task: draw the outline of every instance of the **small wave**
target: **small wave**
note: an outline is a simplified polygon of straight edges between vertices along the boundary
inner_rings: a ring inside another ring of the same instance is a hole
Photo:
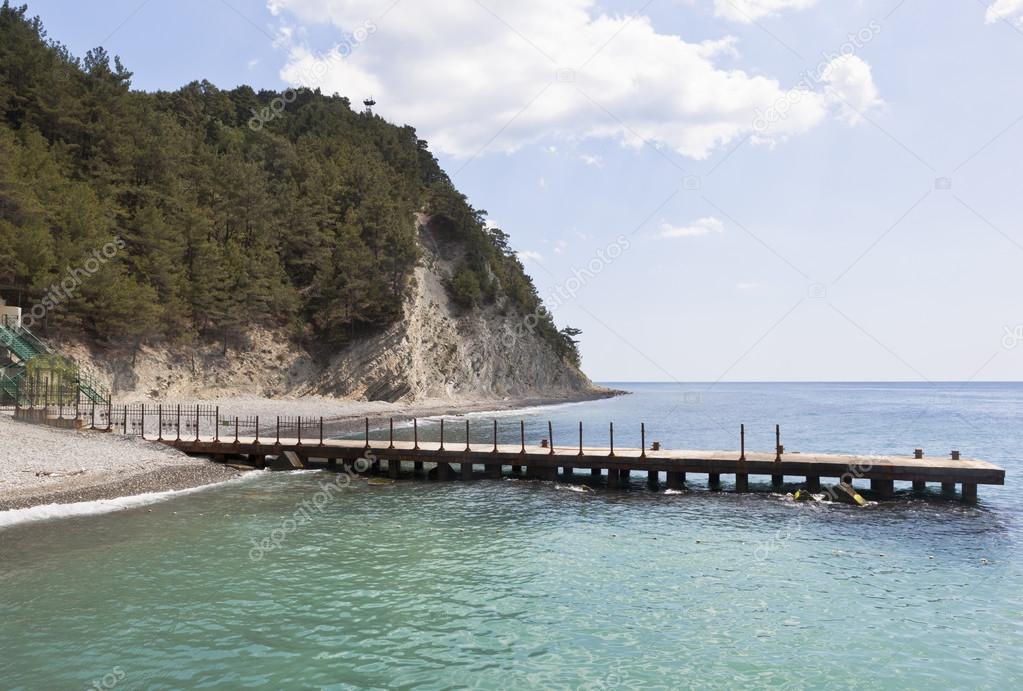
[[[555,484],[555,490],[562,490],[580,493],[591,493],[595,491],[591,488],[584,485],[575,485]]]
[[[14,509],[0,512],[0,529],[33,522],[83,516],[97,515],[135,508],[194,493],[216,486],[244,481],[263,475],[263,472],[253,471],[236,478],[185,489],[154,492],[115,498],[72,503],[39,505],[20,509]]]
[[[681,495],[685,493],[683,490],[669,489],[668,489],[664,491],[665,496],[666,495]]]

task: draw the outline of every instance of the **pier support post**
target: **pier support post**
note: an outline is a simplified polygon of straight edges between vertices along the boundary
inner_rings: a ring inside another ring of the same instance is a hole
[[[720,473],[708,473],[708,485],[709,489],[714,490],[720,490]]]
[[[512,464],[511,469],[512,474],[518,475],[522,473],[522,466],[520,465],[513,465]]]
[[[486,469],[488,477],[492,479],[501,479],[502,475],[502,465],[494,463],[496,464],[486,464]]]
[[[424,463],[421,461],[414,461],[413,469],[414,468],[413,472],[414,476],[421,476],[424,471]]]
[[[652,486],[657,486],[659,483],[659,471],[653,470],[648,470],[648,484]]]
[[[965,502],[977,502],[977,484],[973,483],[962,483],[962,500]]]
[[[620,483],[626,484],[630,481],[630,477],[631,471],[630,469],[623,469],[619,471],[620,479]]]
[[[473,464],[470,462],[461,462],[461,476],[463,480],[471,480],[473,472]]]
[[[736,492],[741,493],[748,493],[748,473],[736,473],[735,480],[736,488]]]
[[[607,472],[608,474],[608,488],[616,488],[620,487],[621,483],[621,472],[617,469],[613,468],[609,468]]]
[[[388,472],[389,478],[394,479],[398,479],[400,474],[400,461],[396,459],[392,458],[387,460],[388,466]]]
[[[260,469],[264,469],[266,466],[266,455],[251,455],[250,458],[255,468]]]
[[[941,490],[943,494],[948,495],[955,495],[955,487],[956,483],[952,482],[941,482]]]
[[[667,471],[667,488],[673,490],[680,490],[682,487],[682,473],[674,471]]]
[[[882,498],[889,498],[893,496],[894,492],[894,480],[876,478],[870,480],[871,489],[875,492]]]
[[[437,464],[437,476],[439,481],[446,481],[450,480],[451,470],[451,466],[447,463],[442,462]]]
[[[327,461],[328,467],[332,468],[336,466],[337,460],[336,458],[328,458]]]
[[[821,490],[821,484],[819,476],[806,476],[806,482],[807,490],[812,493],[819,493]]]
[[[574,466],[564,466],[562,470],[565,476],[570,479],[574,476]]]
[[[926,491],[926,481],[913,481],[912,486],[914,493],[922,493]]]
[[[773,474],[772,477],[772,485],[776,488],[783,486],[784,482],[784,476],[779,474]]]

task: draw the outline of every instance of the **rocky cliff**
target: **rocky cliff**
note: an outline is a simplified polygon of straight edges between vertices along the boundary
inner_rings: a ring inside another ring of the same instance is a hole
[[[451,300],[446,285],[464,248],[443,242],[424,215],[416,218],[421,257],[410,282],[403,308],[403,318],[379,333],[353,341],[338,352],[314,355],[315,345],[304,347],[282,333],[256,329],[246,334],[244,347],[230,348],[225,356],[219,343],[189,347],[145,346],[130,354],[105,353],[76,342],[62,343],[61,348],[108,384],[118,398],[208,398],[228,396],[287,396],[322,395],[360,400],[411,402],[426,400],[469,401],[582,398],[603,393],[578,368],[561,358],[551,345],[530,328],[534,319],[518,310],[505,298],[475,309],[463,309]]]

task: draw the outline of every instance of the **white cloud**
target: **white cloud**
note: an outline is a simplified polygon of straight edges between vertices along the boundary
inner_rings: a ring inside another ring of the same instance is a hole
[[[254,69],[260,62],[260,58],[252,58],[247,61],[247,66],[249,70]]]
[[[712,233],[722,233],[724,228],[723,223],[718,219],[714,217],[702,217],[685,226],[675,226],[666,222],[662,223],[657,237],[662,238],[682,238],[703,236]]]
[[[542,261],[543,257],[540,253],[533,251],[527,250],[517,252],[518,259],[523,262],[532,260],[535,261]]]
[[[375,0],[268,0],[268,5],[291,36],[287,61],[280,74],[285,81],[343,94],[355,103],[372,94],[377,100],[376,112],[391,120],[413,124],[430,142],[433,150],[462,158],[485,152],[511,152],[543,138],[607,138],[638,148],[646,141],[698,160],[752,132],[755,113],[784,98],[788,89],[773,78],[748,73],[727,65],[736,55],[736,39],[727,37],[696,43],[656,30],[649,16],[610,16],[598,10],[595,0],[487,0],[484,6],[471,0],[435,0],[429,3],[400,2],[380,18],[381,4]],[[825,93],[807,93],[770,132],[780,138],[808,131],[833,113],[845,114]],[[353,44],[350,39],[324,54],[312,51],[301,41],[309,25],[328,24],[353,35],[372,21],[374,32]],[[789,4],[764,0],[752,4],[769,12]]]
[[[832,60],[823,74],[823,79],[827,84],[826,95],[836,100],[843,119],[850,124],[855,124],[862,120],[861,114],[875,109],[884,103],[873,80],[871,66],[859,57],[854,55],[844,55]]]
[[[1023,27],[1023,0],[996,0],[986,9],[985,20],[986,24],[992,24],[1003,20],[1013,22],[1017,25]]]
[[[762,18],[775,15],[785,10],[802,10],[814,6],[818,0],[714,0],[715,15],[733,21],[744,23],[751,23]]]
[[[602,157],[598,155],[593,155],[583,154],[579,156],[579,159],[589,166],[602,167],[603,163]]]

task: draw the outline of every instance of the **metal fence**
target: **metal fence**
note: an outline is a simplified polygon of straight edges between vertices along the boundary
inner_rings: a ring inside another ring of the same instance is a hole
[[[234,417],[222,416],[218,406],[202,405],[124,404],[120,405],[91,403],[79,406],[50,404],[46,408],[50,417],[81,420],[82,426],[92,429],[107,430],[125,435],[167,440],[216,439],[231,441],[237,438],[272,442],[282,439],[299,439],[318,443],[324,436],[324,422],[321,418],[238,416]]]

